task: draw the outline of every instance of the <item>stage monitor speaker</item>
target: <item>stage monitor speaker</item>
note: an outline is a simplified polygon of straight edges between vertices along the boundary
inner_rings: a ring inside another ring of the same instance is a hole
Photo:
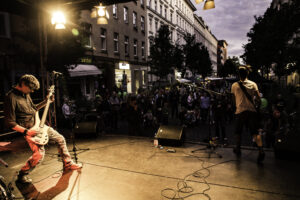
[[[163,125],[161,125],[158,130],[156,134],[155,133],[155,138],[158,139],[159,144],[163,146],[180,146],[183,144],[184,136],[183,127],[181,126]]]

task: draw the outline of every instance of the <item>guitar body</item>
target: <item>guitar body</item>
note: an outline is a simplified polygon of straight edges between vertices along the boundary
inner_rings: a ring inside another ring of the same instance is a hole
[[[36,144],[41,145],[46,145],[48,143],[49,139],[48,135],[48,131],[50,127],[45,125],[42,126],[44,127],[40,127],[40,120],[38,112],[38,110],[35,115],[35,125],[29,130],[34,130],[38,132],[38,134],[33,137],[30,138],[30,140]]]

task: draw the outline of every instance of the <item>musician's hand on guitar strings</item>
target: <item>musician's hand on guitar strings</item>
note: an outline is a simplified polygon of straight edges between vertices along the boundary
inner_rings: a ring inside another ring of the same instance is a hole
[[[37,131],[31,129],[29,130],[28,130],[26,135],[31,136],[29,137],[33,137],[37,135]]]

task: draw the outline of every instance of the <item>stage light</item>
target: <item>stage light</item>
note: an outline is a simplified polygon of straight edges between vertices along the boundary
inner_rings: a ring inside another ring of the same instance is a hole
[[[66,20],[64,15],[63,12],[59,11],[55,11],[55,13],[54,11],[52,15],[51,22],[54,26],[55,24],[55,29],[65,29],[65,26]]]
[[[205,4],[204,5],[203,10],[206,10],[215,8],[215,5],[214,0],[206,0]]]

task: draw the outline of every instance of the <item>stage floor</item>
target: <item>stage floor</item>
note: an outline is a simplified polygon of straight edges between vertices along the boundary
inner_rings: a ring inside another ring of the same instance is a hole
[[[176,153],[167,152],[168,146],[162,149],[154,147],[151,139],[143,137],[136,137],[107,135],[96,139],[81,138],[77,143],[77,148],[89,148],[89,150],[82,150],[78,152],[78,160],[84,164],[82,171],[61,172],[62,164],[57,156],[56,146],[52,144],[47,145],[45,159],[29,176],[33,179],[33,184],[27,185],[15,185],[16,173],[31,154],[30,149],[21,137],[14,140],[10,148],[13,151],[1,152],[0,156],[9,164],[9,168],[0,166],[1,175],[5,177],[7,182],[12,181],[15,188],[14,193],[16,197],[22,197],[26,199],[92,200],[98,199],[113,200],[150,200],[184,198],[191,200],[207,199],[220,200],[243,200],[247,199],[256,200],[292,200],[300,199],[300,162],[276,160],[272,152],[266,152],[266,158],[263,165],[256,165],[257,150],[242,150],[242,157],[238,161],[232,152],[232,148],[217,147],[217,151],[224,157],[220,158],[213,154],[209,159],[206,151],[191,153],[191,151],[205,146],[197,144],[185,143],[183,147],[174,148]],[[72,151],[72,143],[67,145]]]

